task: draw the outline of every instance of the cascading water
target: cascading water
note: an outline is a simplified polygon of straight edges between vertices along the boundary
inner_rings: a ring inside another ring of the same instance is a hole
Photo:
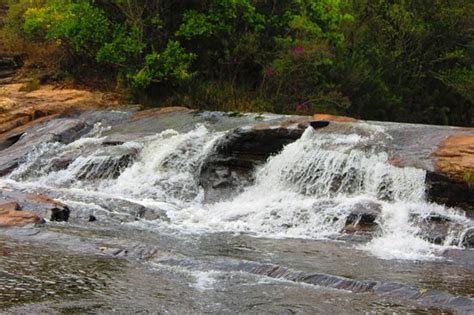
[[[186,231],[221,231],[246,232],[269,237],[288,237],[321,239],[336,238],[342,234],[349,215],[368,209],[374,213],[378,227],[373,239],[357,246],[383,258],[420,259],[433,258],[441,250],[452,243],[456,237],[446,239],[443,244],[436,245],[424,238],[417,222],[429,216],[436,215],[448,218],[458,230],[453,230],[451,234],[459,234],[470,221],[455,210],[425,202],[425,171],[414,168],[399,168],[388,164],[388,155],[381,150],[374,139],[374,134],[380,135],[384,131],[376,130],[368,135],[329,133],[318,132],[309,127],[300,139],[288,145],[278,154],[269,158],[267,162],[256,171],[255,182],[232,199],[212,204],[205,204],[198,178],[201,168],[224,134],[212,132],[202,125],[187,133],[179,133],[173,130],[167,130],[156,135],[110,147],[102,145],[103,139],[99,135],[81,139],[69,145],[48,144],[34,152],[9,178],[15,181],[45,187],[68,189],[80,189],[82,194],[99,192],[104,195],[132,201],[148,206],[166,207],[170,222],[166,223],[169,227]],[[55,156],[65,163],[51,163]]]
[[[281,153],[270,158],[264,166],[257,171],[255,184],[248,188],[241,194],[231,200],[205,206],[195,205],[175,213],[173,218],[176,225],[209,230],[242,231],[273,237],[284,237],[325,238],[338,236],[344,228],[346,218],[355,210],[374,207],[380,209],[378,220],[380,228],[378,236],[362,247],[383,258],[421,259],[433,257],[443,246],[437,246],[418,236],[419,228],[412,223],[412,217],[425,217],[433,213],[447,217],[456,222],[467,222],[468,220],[454,210],[427,203],[424,199],[425,183],[425,171],[413,168],[400,168],[390,165],[386,153],[376,153],[370,149],[365,152],[359,149],[366,139],[357,135],[321,134],[308,127],[300,140],[286,146]]]
[[[204,126],[200,126],[185,135],[172,130],[168,130],[148,139],[137,162],[125,171],[115,181],[103,183],[103,188],[106,192],[142,199],[147,199],[182,204],[199,198],[201,191],[197,179],[201,165],[213,147],[220,134],[212,134]]]

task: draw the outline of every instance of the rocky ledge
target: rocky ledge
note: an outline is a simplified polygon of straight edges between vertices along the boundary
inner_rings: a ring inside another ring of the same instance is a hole
[[[2,189],[0,192],[0,227],[15,227],[33,224],[43,223],[47,221],[63,222],[69,220],[71,211],[68,206],[45,195],[33,193],[26,193],[19,191],[7,189]]]
[[[0,85],[0,135],[14,130],[27,130],[37,124],[47,120],[56,118],[61,115],[70,115],[71,113],[84,111],[110,109],[120,105],[120,96],[112,93],[97,92],[51,85],[43,85],[32,91],[25,90],[23,83],[16,83],[12,84]]]
[[[318,122],[318,132],[347,134],[354,133],[365,135],[369,129],[383,128],[384,132],[374,136],[380,138],[375,140],[383,142],[383,149],[391,155],[389,161],[393,166],[422,168],[426,171],[427,197],[434,202],[463,209],[469,217],[474,217],[474,129],[404,124],[383,123],[359,121],[345,117],[322,115],[315,115],[311,117],[291,117],[234,129],[229,131],[203,166],[201,174],[201,185],[205,188],[207,201],[213,202],[226,197],[233,192],[253,182],[253,171],[272,155],[278,153],[285,145],[297,140],[308,126]],[[317,120],[324,117],[329,120]],[[322,122],[326,122],[323,127]]]
[[[117,177],[122,169],[131,162],[138,153],[135,149],[121,150],[120,145],[127,141],[141,141],[144,136],[152,135],[167,129],[175,129],[186,133],[200,123],[204,123],[212,129],[226,132],[225,136],[221,139],[203,165],[199,177],[200,184],[204,187],[206,201],[213,202],[228,197],[252,182],[255,168],[264,163],[270,156],[279,152],[286,145],[297,140],[309,125],[313,125],[320,133],[357,134],[376,137],[370,141],[378,143],[390,156],[389,162],[398,167],[410,166],[426,170],[427,195],[429,199],[435,202],[461,208],[470,216],[474,216],[474,191],[472,186],[474,129],[449,127],[359,121],[352,118],[318,114],[313,116],[255,115],[235,115],[227,113],[209,112],[196,112],[183,107],[172,107],[139,112],[122,112],[94,111],[88,113],[68,112],[67,117],[48,116],[0,134],[0,174],[7,174],[17,167],[22,160],[42,143],[51,142],[70,143],[87,133],[95,122],[108,122],[112,127],[103,144],[105,152],[119,152],[121,157],[107,163],[117,166],[112,175]],[[54,161],[67,167],[73,157],[55,157]],[[68,94],[64,92],[63,96],[54,96],[56,100]],[[102,165],[95,165],[93,169],[101,169]],[[108,171],[98,177],[109,176]],[[46,91],[40,91],[35,95],[41,95]],[[9,116],[16,110],[8,110]],[[6,124],[0,121],[0,127]]]

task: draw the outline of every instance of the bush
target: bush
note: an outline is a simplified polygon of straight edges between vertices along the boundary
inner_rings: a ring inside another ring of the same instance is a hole
[[[88,56],[94,58],[102,45],[110,39],[111,24],[103,12],[86,1],[76,3],[65,1],[52,1],[44,6],[29,8],[24,14],[24,23],[23,28],[25,32],[32,40],[39,41],[49,40],[64,46],[74,54]]]
[[[473,70],[474,56],[473,18],[474,4],[470,0],[440,1],[396,1],[282,0],[277,1],[255,0],[109,0],[13,0],[1,38],[11,46],[34,47],[38,45],[60,49],[70,62],[62,63],[64,71],[84,74],[90,68],[105,76],[111,76],[138,95],[155,93],[165,103],[181,102],[199,107],[225,110],[274,111],[286,113],[311,113],[315,111],[349,115],[369,119],[467,125],[474,124]]]
[[[192,74],[189,71],[192,60],[196,57],[193,54],[185,53],[178,41],[170,41],[164,51],[160,53],[154,52],[145,56],[145,64],[143,68],[134,75],[131,76],[134,87],[139,88],[145,88],[153,82],[157,83],[169,80],[184,81],[190,78]]]

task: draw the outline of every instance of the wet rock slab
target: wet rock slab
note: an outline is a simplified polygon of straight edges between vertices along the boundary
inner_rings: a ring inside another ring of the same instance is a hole
[[[11,145],[3,149],[0,153],[0,175],[5,175],[9,173],[14,169],[34,150],[40,145],[45,143],[54,142],[69,143],[79,138],[90,130],[91,126],[81,120],[64,118],[66,119],[56,119],[37,126],[13,137],[17,140],[12,144],[12,137],[6,139],[7,143]]]

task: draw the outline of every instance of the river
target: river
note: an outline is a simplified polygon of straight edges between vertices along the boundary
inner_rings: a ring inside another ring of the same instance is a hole
[[[387,123],[358,123],[349,129],[336,126],[328,132],[304,127],[299,138],[286,144],[247,172],[235,160],[231,170],[216,162],[217,151],[225,145],[234,128],[257,123],[261,116],[235,117],[214,116],[210,113],[188,115],[184,124],[182,114],[155,122],[125,124],[115,117],[127,113],[104,114],[114,119],[97,119],[89,132],[71,143],[50,142],[37,145],[15,170],[0,180],[3,191],[45,193],[71,208],[70,222],[48,222],[42,226],[2,232],[0,239],[0,309],[14,313],[116,312],[205,313],[327,313],[348,314],[374,312],[428,313],[457,312],[474,312],[474,251],[464,248],[464,236],[474,223],[462,210],[427,201],[426,170],[414,166],[398,167],[390,163],[387,143],[392,143],[397,126]],[[212,177],[202,175],[211,168]],[[211,187],[205,183],[213,179]]]

